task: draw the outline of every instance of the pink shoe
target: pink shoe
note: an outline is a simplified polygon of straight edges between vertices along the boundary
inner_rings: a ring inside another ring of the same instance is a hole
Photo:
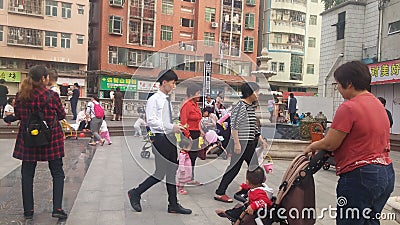
[[[182,195],[187,195],[187,191],[182,188],[179,188],[178,193]]]

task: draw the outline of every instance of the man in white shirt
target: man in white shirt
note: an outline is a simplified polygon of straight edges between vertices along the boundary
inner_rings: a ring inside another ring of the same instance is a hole
[[[185,128],[180,124],[173,124],[171,105],[168,94],[175,88],[178,77],[174,71],[170,70],[165,70],[160,72],[159,76],[157,80],[160,84],[158,92],[151,96],[148,100],[146,106],[146,114],[147,124],[150,128],[151,132],[155,135],[152,139],[153,143],[152,150],[155,156],[155,172],[137,187],[128,191],[128,196],[132,207],[136,212],[141,212],[142,208],[140,204],[141,194],[160,181],[166,176],[166,182],[168,197],[168,213],[191,214],[192,211],[183,207],[178,203],[177,196],[176,182],[177,160],[177,151],[175,134],[180,132]]]

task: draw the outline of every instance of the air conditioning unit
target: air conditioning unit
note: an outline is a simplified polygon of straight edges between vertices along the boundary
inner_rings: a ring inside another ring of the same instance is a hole
[[[212,22],[211,25],[212,28],[218,28],[218,23],[216,22]]]

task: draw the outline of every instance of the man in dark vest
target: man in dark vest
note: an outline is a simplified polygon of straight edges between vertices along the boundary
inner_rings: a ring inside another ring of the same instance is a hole
[[[4,79],[0,79],[0,113],[2,116],[4,108],[7,103],[7,94],[9,93],[8,88],[5,84],[4,86],[5,81]]]

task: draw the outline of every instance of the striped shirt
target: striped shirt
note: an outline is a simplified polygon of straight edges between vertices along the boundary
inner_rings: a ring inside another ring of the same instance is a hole
[[[255,137],[258,132],[257,130],[256,119],[255,110],[253,105],[248,104],[242,100],[240,100],[234,108],[233,107],[231,118],[231,129],[234,130],[238,130],[238,136],[240,141],[251,140],[255,140]]]

